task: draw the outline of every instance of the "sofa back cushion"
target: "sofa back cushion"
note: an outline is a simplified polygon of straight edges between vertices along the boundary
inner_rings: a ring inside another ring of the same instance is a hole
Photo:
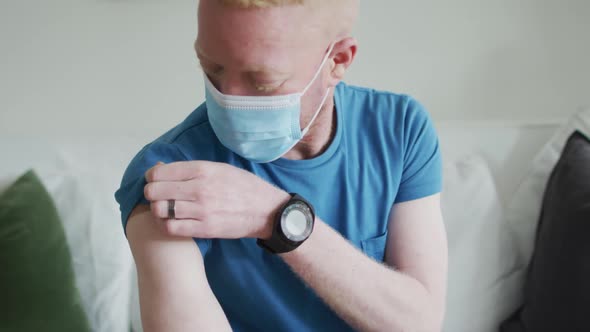
[[[444,332],[496,332],[500,321],[518,305],[512,296],[518,287],[511,273],[516,265],[512,240],[505,224],[502,207],[496,186],[486,161],[477,155],[473,155],[446,162],[444,166],[444,186],[442,194],[442,210],[448,237],[449,261],[447,305]]]

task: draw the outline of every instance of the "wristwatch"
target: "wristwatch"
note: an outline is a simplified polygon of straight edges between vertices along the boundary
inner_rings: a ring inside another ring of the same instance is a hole
[[[257,245],[274,254],[284,253],[292,251],[301,245],[304,241],[308,239],[313,230],[315,215],[312,205],[299,195],[291,192],[291,198],[279,211],[275,219],[271,238],[267,240],[257,239]]]

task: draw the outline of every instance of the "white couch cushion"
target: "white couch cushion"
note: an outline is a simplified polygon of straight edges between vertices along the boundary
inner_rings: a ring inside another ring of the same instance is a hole
[[[132,272],[132,292],[130,302],[130,315],[132,331],[135,332],[143,332],[141,317],[140,303],[139,298],[139,292],[137,276],[137,270],[134,268]]]
[[[65,177],[45,177],[44,181],[48,187],[52,188],[51,192],[61,216],[72,253],[77,282],[93,331],[127,331],[129,327],[129,301],[132,260],[127,242],[124,237],[118,217],[118,210],[112,199],[112,184],[99,174],[72,170],[70,169]]]
[[[450,121],[437,124],[441,146],[443,160],[456,160],[462,156],[476,153],[486,160],[495,181],[499,195],[504,206],[509,202],[516,189],[518,183],[526,173],[530,162],[559,127],[559,121],[548,123],[528,123],[492,121],[483,122],[465,121]]]
[[[444,184],[442,196],[442,208],[447,232],[449,247],[449,263],[447,309],[444,327],[445,332],[486,332],[497,331],[499,323],[516,305],[508,296],[513,290],[515,286],[512,280],[504,278],[514,269],[516,262],[512,257],[512,241],[506,230],[501,203],[490,171],[485,161],[480,157],[474,155],[444,164]]]

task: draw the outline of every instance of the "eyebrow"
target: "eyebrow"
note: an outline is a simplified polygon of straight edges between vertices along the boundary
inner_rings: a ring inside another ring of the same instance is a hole
[[[289,76],[290,74],[286,72],[273,68],[269,67],[259,67],[250,69],[245,70],[251,75],[268,74],[281,76],[281,78]],[[199,45],[197,45],[196,48],[197,57],[201,60],[207,61],[217,65],[213,59],[205,53]]]

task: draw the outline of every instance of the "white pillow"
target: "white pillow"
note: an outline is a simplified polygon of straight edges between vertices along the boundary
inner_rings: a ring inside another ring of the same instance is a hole
[[[507,208],[506,215],[507,222],[517,244],[518,252],[518,259],[522,278],[533,252],[537,226],[540,215],[545,188],[551,172],[555,166],[568,139],[574,131],[578,130],[590,137],[590,109],[580,111],[571,117],[554,135],[533,160],[527,173],[519,185],[512,199]]]
[[[119,218],[118,209],[113,197],[114,190],[112,180],[105,178],[99,171],[91,172],[73,168],[68,168],[57,174],[41,174],[42,179],[54,199],[63,224],[72,255],[78,288],[93,331],[129,331],[129,302],[132,260],[129,247],[123,233]]]
[[[139,298],[139,293],[137,276],[137,272],[135,268],[132,271],[132,292],[130,302],[130,311],[131,327],[133,332],[143,332],[141,317],[140,305]]]
[[[133,281],[132,272],[134,267],[130,249],[122,228],[119,209],[113,194],[119,186],[120,179],[129,160],[139,148],[137,142],[119,137],[112,138],[105,135],[98,140],[72,141],[63,142],[58,148],[64,169],[72,180],[68,190],[62,192],[62,196],[69,192],[75,199],[68,196],[63,197],[63,204],[57,204],[70,207],[65,213],[69,214],[72,221],[83,220],[82,224],[68,223],[65,217],[66,229],[70,228],[75,231],[72,238],[80,243],[72,244],[75,248],[85,247],[91,260],[81,262],[79,280],[84,283],[85,295],[85,305],[89,308],[93,331],[129,331],[130,323],[130,307]]]
[[[485,161],[480,156],[470,156],[454,162],[443,164],[444,182],[442,197],[442,209],[446,227],[449,246],[449,266],[447,304],[444,331],[449,332],[496,332],[500,323],[516,305],[510,297],[516,286],[513,280],[504,278],[515,268],[516,261],[513,255],[512,241],[509,234],[506,230],[501,203],[490,171]]]

